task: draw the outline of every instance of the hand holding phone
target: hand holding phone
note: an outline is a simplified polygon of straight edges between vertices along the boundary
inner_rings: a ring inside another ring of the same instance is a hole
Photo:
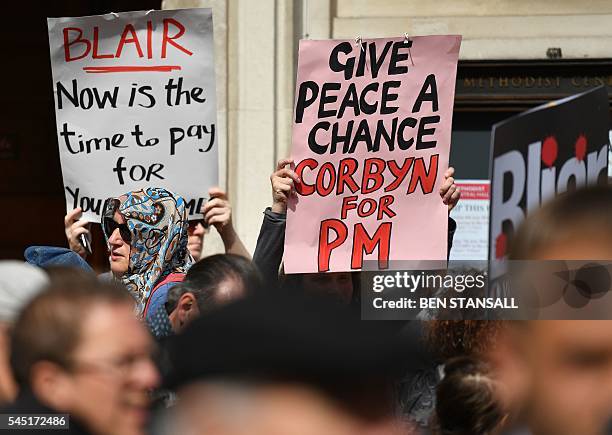
[[[89,230],[88,228],[89,224],[88,222],[80,219],[82,215],[82,208],[77,208],[67,213],[64,220],[65,226],[65,232],[69,247],[83,258],[92,253],[91,240]]]

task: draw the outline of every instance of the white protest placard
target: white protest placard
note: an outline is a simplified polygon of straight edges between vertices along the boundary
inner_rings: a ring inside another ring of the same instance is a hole
[[[84,211],[84,220],[99,221],[103,199],[146,187],[162,187],[186,198],[189,218],[200,217],[197,212],[207,199],[208,188],[218,184],[218,156],[216,116],[216,99],[212,15],[211,9],[186,9],[180,10],[131,12],[72,18],[48,18],[48,25],[58,139],[67,211],[80,206]]]

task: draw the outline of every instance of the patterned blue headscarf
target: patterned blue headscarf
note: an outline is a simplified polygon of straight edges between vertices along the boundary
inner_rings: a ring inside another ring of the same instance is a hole
[[[185,201],[181,196],[175,196],[163,188],[149,188],[141,190],[130,192],[118,198],[118,206],[116,210],[125,218],[131,235],[131,250],[128,270],[120,279],[137,301],[137,314],[141,316],[154,287],[171,273],[185,273],[192,263],[192,259],[187,250],[188,233],[187,232],[188,222],[186,218]]]

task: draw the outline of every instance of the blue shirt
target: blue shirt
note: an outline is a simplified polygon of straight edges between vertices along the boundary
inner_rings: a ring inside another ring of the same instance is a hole
[[[147,316],[146,321],[148,327],[155,338],[158,339],[164,338],[174,334],[173,332],[168,313],[167,313],[164,305],[162,303],[158,308],[151,312],[151,315]]]

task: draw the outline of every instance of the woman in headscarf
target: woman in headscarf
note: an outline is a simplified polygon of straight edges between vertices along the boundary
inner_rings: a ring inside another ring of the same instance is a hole
[[[137,301],[137,315],[143,315],[153,293],[159,286],[168,282],[180,281],[193,261],[187,250],[187,223],[184,199],[161,188],[148,188],[142,190],[130,192],[118,198],[110,198],[105,201],[102,216],[102,227],[109,247],[111,271],[115,278],[123,282]]]

